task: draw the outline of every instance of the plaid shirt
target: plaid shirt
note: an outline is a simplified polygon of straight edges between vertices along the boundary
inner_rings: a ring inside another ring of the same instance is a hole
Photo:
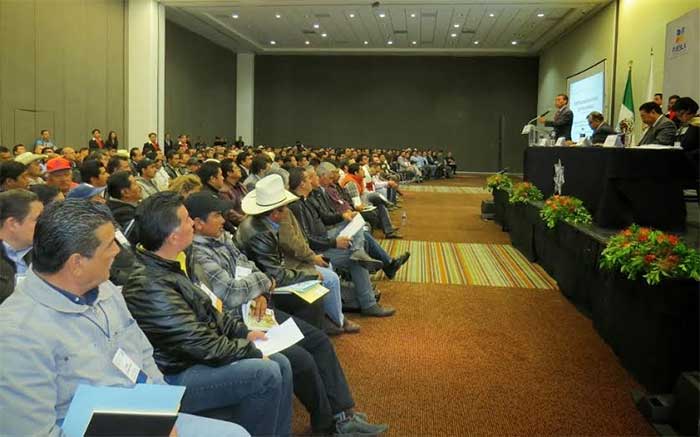
[[[199,235],[195,235],[193,245],[193,254],[195,262],[199,265],[206,278],[199,278],[210,285],[213,292],[223,301],[224,307],[238,315],[241,315],[241,305],[261,295],[267,295],[271,286],[271,280],[235,246],[230,233],[224,232],[223,236],[217,239]],[[235,279],[236,266],[252,270],[250,274],[243,278]]]

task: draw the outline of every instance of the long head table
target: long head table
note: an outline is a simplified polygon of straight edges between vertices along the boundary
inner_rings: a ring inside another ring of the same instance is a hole
[[[686,219],[686,209],[683,197],[683,187],[698,176],[691,166],[683,151],[669,148],[664,150],[648,149],[588,147],[527,147],[524,156],[524,178],[538,187],[546,198],[554,194],[555,164],[561,163],[564,168],[564,183],[561,194],[574,196],[581,199],[594,218],[595,223],[602,227],[621,228],[633,223],[664,229],[675,230],[684,230]]]

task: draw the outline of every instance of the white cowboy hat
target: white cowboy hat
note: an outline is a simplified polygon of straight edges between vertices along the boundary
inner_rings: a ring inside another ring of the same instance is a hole
[[[285,189],[282,177],[276,174],[272,174],[263,178],[256,183],[255,189],[246,195],[242,201],[242,208],[243,212],[249,215],[257,215],[288,204],[297,200],[299,198]]]

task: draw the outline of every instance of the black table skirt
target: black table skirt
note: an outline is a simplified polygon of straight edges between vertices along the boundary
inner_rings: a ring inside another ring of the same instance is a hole
[[[676,149],[660,150],[588,147],[528,147],[524,153],[524,178],[539,187],[546,198],[554,194],[554,165],[560,161],[564,167],[565,182],[562,189],[562,194],[580,198],[593,216],[596,224],[603,227],[621,228],[633,223],[656,227],[660,229],[682,230],[685,226],[686,212],[683,196],[683,186],[696,177],[684,152]]]
[[[502,190],[495,189],[497,190],[493,190],[494,208],[494,221],[502,226],[503,231],[509,230],[508,229],[506,214],[506,210],[508,205],[509,200],[509,192]]]

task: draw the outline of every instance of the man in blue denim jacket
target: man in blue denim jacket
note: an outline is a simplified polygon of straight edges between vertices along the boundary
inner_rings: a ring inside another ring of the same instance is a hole
[[[165,384],[164,380],[153,359],[153,348],[129,312],[120,291],[108,279],[110,265],[119,250],[114,240],[115,230],[111,216],[105,207],[85,200],[68,200],[49,207],[38,220],[34,239],[35,255],[31,269],[16,290],[0,307],[0,352],[0,434],[14,436],[40,435],[45,436],[63,436],[61,426],[78,384],[130,387],[137,383]],[[248,434],[244,429],[232,423],[180,414],[176,426],[179,437],[205,435],[244,436]],[[140,369],[138,376],[129,376],[112,362],[119,350]],[[278,382],[271,378],[261,382],[261,391]]]

